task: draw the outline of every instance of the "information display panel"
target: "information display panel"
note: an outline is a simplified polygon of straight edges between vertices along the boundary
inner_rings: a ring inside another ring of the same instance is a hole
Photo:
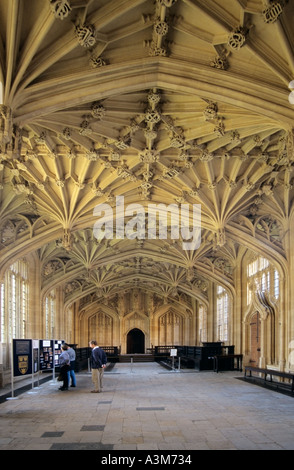
[[[54,340],[40,340],[39,344],[40,344],[39,350],[40,350],[39,360],[40,362],[40,371],[51,370],[54,368]]]
[[[32,356],[33,366],[32,364],[33,369],[33,373],[35,373],[39,371],[39,340],[32,340]]]
[[[13,352],[12,350],[13,358],[13,377],[19,376],[28,375],[32,374],[32,340],[28,339],[13,339]]]

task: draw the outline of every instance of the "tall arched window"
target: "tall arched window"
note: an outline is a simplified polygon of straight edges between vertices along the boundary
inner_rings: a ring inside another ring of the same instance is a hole
[[[0,313],[1,321],[0,325],[1,331],[0,341],[3,343],[5,343],[6,339],[5,332],[6,323],[5,314],[5,306],[4,302],[5,298],[4,282],[1,282],[0,287]]]
[[[26,325],[28,313],[28,296],[29,292],[28,271],[28,265],[26,260],[19,260],[9,267],[5,274],[4,279],[0,286],[0,304],[1,326],[1,342],[9,342],[14,338],[26,338]]]
[[[228,341],[228,332],[229,310],[229,297],[227,291],[223,287],[218,285],[217,288],[217,336],[219,341]]]
[[[252,291],[257,291],[264,292],[266,291],[277,300],[279,298],[280,290],[280,285],[279,274],[276,268],[272,265],[269,262],[266,258],[259,256],[250,262],[247,267],[247,304],[250,304],[252,296]]]
[[[0,76],[0,105],[3,104],[4,96],[4,89],[3,84]]]
[[[45,335],[46,339],[50,339],[54,338],[55,319],[56,307],[56,300],[55,291],[53,290],[46,296],[45,301]]]
[[[207,340],[207,307],[202,304],[199,304],[199,338],[200,342],[206,342]]]

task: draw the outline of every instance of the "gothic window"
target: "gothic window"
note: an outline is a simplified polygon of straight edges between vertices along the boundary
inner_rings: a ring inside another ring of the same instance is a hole
[[[19,260],[9,267],[5,274],[4,281],[0,286],[0,305],[1,327],[1,342],[8,342],[15,338],[25,338],[26,334],[26,326],[28,311],[28,293],[29,289],[28,280],[28,263],[24,260]]]
[[[277,299],[279,296],[279,287],[280,289],[279,274],[278,272],[275,268],[274,271],[274,297]]]
[[[276,268],[272,265],[269,262],[266,258],[259,256],[250,262],[247,267],[247,304],[251,303],[252,293],[254,291],[264,292],[266,291],[276,299],[280,298],[279,297],[279,293],[280,285],[279,274]]]
[[[199,307],[199,338],[200,342],[206,342],[207,340],[207,307],[202,304],[200,304]]]
[[[228,327],[229,307],[229,297],[227,291],[221,286],[217,286],[217,336],[219,341],[228,341]]]
[[[45,335],[47,339],[53,338],[54,334],[55,321],[56,305],[56,300],[55,291],[53,290],[46,296],[45,301]]]
[[[1,330],[1,335],[0,340],[3,344],[5,341],[5,328],[6,324],[5,319],[5,314],[4,297],[5,299],[4,292],[4,283],[3,281],[0,285],[0,312],[1,322],[0,326]]]

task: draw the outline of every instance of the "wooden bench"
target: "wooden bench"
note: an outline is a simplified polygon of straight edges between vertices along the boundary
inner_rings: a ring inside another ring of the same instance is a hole
[[[280,371],[272,369],[260,368],[253,366],[244,366],[244,378],[248,377],[246,372],[249,372],[249,377],[253,377],[252,372],[259,374],[263,374],[263,378],[254,376],[254,378],[262,380],[264,384],[269,382],[274,383],[277,388],[282,387],[290,388],[292,393],[294,393],[294,374]],[[273,376],[280,377],[278,378],[286,379],[290,381],[288,384],[284,382],[273,381]],[[269,375],[269,381],[266,379]]]

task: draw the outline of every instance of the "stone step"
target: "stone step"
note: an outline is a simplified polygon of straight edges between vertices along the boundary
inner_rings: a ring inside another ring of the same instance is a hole
[[[119,362],[130,363],[132,362],[132,358],[134,362],[154,362],[154,356],[151,354],[126,354],[122,355],[119,355]]]

